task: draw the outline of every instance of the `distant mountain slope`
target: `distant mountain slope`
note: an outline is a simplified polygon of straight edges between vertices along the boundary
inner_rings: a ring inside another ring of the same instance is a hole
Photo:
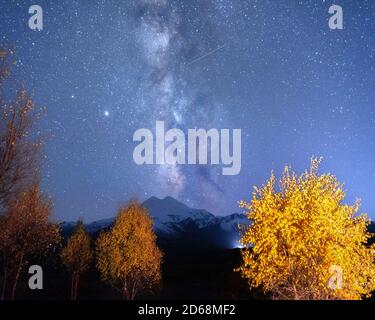
[[[192,224],[198,229],[217,223],[217,217],[205,210],[193,209],[171,197],[167,197],[163,199],[159,199],[155,197],[151,197],[142,204],[147,209],[154,220],[154,228],[157,233],[162,233],[171,235],[183,231],[188,224]]]
[[[236,213],[226,216],[216,216],[204,209],[194,209],[171,197],[160,199],[156,197],[151,197],[142,204],[149,212],[154,221],[154,229],[158,236],[158,238],[168,242],[179,241],[180,246],[182,241],[186,246],[199,244],[199,246],[216,246],[222,248],[232,248],[238,246],[239,234],[238,225],[248,225],[248,220],[245,215]],[[88,232],[95,234],[109,227],[114,223],[114,217],[93,222],[86,225]],[[61,225],[65,235],[69,234],[74,227],[75,223],[71,222],[66,222]]]

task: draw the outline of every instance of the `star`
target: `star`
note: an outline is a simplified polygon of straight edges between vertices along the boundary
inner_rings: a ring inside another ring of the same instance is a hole
[[[273,169],[277,175],[285,164],[301,170],[307,167],[311,156],[324,156],[323,164],[348,186],[348,196],[361,198],[364,211],[375,217],[374,172],[375,97],[373,87],[375,79],[373,39],[373,0],[351,1],[344,6],[344,20],[353,26],[342,33],[329,31],[327,1],[297,1],[299,4],[254,0],[243,1],[229,0],[205,1],[178,0],[106,1],[92,1],[89,14],[85,14],[87,7],[82,1],[76,1],[73,10],[61,10],[66,6],[71,7],[69,0],[60,0],[61,4],[46,3],[44,8],[55,20],[38,33],[24,31],[27,22],[19,19],[27,16],[28,0],[10,1],[6,10],[0,10],[0,20],[7,24],[0,36],[0,40],[14,47],[14,74],[48,111],[40,124],[42,131],[53,132],[54,139],[47,139],[48,172],[41,172],[46,190],[54,198],[57,218],[64,220],[76,220],[81,212],[86,212],[85,221],[113,216],[119,202],[127,201],[128,197],[173,196],[193,207],[204,208],[213,213],[224,214],[238,211],[237,201],[246,197],[252,185],[261,185]],[[221,176],[221,169],[210,166],[147,167],[135,165],[133,159],[133,134],[139,127],[153,130],[156,120],[164,120],[169,129],[176,128],[186,132],[190,129],[242,129],[242,169],[240,175],[229,178]],[[95,194],[110,200],[107,204],[97,200]],[[78,174],[70,174],[74,168]],[[267,12],[276,13],[268,17]]]

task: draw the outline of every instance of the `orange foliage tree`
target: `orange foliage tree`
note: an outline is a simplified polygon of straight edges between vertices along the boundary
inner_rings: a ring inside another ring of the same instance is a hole
[[[41,194],[38,181],[39,171],[38,162],[41,140],[38,136],[38,132],[32,131],[36,119],[41,115],[40,109],[35,107],[32,99],[21,84],[17,89],[17,82],[11,77],[11,65],[15,63],[12,59],[13,51],[8,48],[0,47],[0,54],[0,266],[1,298],[6,299],[8,290],[10,299],[14,299],[17,285],[21,272],[27,264],[28,257],[46,253],[60,240],[58,226],[50,223],[49,218],[52,211],[51,201]],[[12,93],[16,93],[14,98],[10,98]],[[4,92],[10,93],[6,98]]]
[[[138,202],[132,202],[119,210],[115,223],[111,230],[100,235],[97,241],[96,252],[97,250],[97,266],[101,274],[102,279],[107,282],[120,291],[125,299],[135,299],[137,295],[154,288],[160,283],[161,277],[161,264],[163,255],[156,243],[156,237],[153,231],[152,224],[152,220],[145,208],[141,207]]]
[[[5,48],[0,48],[0,212],[5,210],[7,203],[14,197],[24,188],[26,184],[31,185],[38,168],[37,163],[41,141],[36,134],[32,132],[32,128],[36,120],[41,114],[41,110],[35,107],[32,99],[27,93],[22,85],[17,89],[14,88],[15,81],[11,78],[12,50]],[[17,91],[15,98],[10,100],[5,98],[4,92],[6,87],[9,92]]]
[[[0,251],[3,268],[2,298],[5,298],[7,281],[11,284],[10,291],[10,299],[14,299],[17,285],[21,272],[28,263],[28,258],[38,255],[44,255],[50,250],[54,249],[55,245],[59,243],[60,239],[59,228],[57,224],[52,224],[49,220],[52,211],[51,200],[41,194],[38,184],[34,184],[29,188],[19,193],[17,198],[10,203],[6,215],[1,217],[0,222]]]
[[[287,166],[277,188],[275,177],[272,173],[270,180],[260,188],[255,188],[251,202],[240,201],[240,205],[246,209],[251,224],[245,231],[241,241],[245,247],[242,252],[243,263],[238,270],[248,281],[251,287],[260,287],[277,299],[358,299],[369,296],[375,288],[375,267],[374,260],[375,246],[367,244],[370,236],[367,230],[368,221],[366,215],[358,215],[359,203],[350,206],[344,203],[345,195],[342,186],[332,174],[318,174],[320,159],[312,159],[311,169],[298,176]]]
[[[72,275],[71,284],[71,294],[70,296],[71,300],[76,300],[77,298],[78,289],[80,277],[90,266],[93,260],[93,251],[91,243],[91,239],[89,235],[86,231],[84,227],[82,220],[78,221],[74,232],[63,249],[60,255],[63,263],[71,274]]]

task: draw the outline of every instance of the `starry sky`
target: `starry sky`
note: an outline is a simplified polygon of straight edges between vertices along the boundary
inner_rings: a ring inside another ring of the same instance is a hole
[[[249,199],[253,185],[263,184],[272,170],[279,175],[284,165],[289,164],[299,173],[306,169],[312,155],[325,157],[320,171],[334,173],[345,185],[349,203],[361,197],[363,210],[375,219],[375,1],[339,0],[333,3],[343,6],[344,30],[330,30],[328,25],[330,1],[314,0],[243,0],[106,0],[34,1],[2,1],[0,5],[0,43],[14,45],[17,57],[14,73],[34,95],[36,103],[46,108],[45,117],[37,124],[46,138],[45,152],[48,158],[43,165],[42,188],[54,198],[56,219],[73,220],[82,217],[87,222],[113,216],[119,205],[132,198],[144,200],[151,196],[172,196],[193,207],[203,208],[220,215],[238,211],[237,200]],[[186,132],[187,128],[238,128],[242,130],[242,168],[239,175],[225,176],[221,174],[221,166],[199,165],[150,165],[137,166],[133,160],[133,132],[139,128],[148,128],[155,132],[155,120],[164,120],[168,128],[179,128]],[[38,3],[43,9],[44,29],[39,32],[28,29],[28,7]]]

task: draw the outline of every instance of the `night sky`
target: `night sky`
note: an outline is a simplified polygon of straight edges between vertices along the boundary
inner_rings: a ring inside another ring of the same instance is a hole
[[[237,201],[250,198],[252,186],[262,184],[273,170],[279,176],[284,165],[289,164],[298,172],[308,168],[311,156],[324,156],[321,172],[332,172],[345,184],[349,203],[358,197],[362,199],[362,210],[375,217],[375,1],[329,1],[221,0],[51,1],[0,1],[0,43],[14,45],[17,57],[14,73],[34,95],[36,103],[46,107],[46,113],[39,126],[46,138],[45,152],[48,157],[43,167],[43,189],[54,198],[56,219],[74,220],[82,216],[86,222],[114,216],[117,207],[131,198],[146,199],[151,196],[163,197],[170,195],[193,207],[204,208],[216,214],[227,214],[238,211]],[[238,176],[221,175],[221,166],[178,166],[136,165],[133,160],[133,132],[139,128],[148,128],[155,132],[155,120],[164,120],[169,128],[181,128],[185,133],[189,127],[242,129],[242,170]],[[41,5],[44,11],[44,29],[39,32],[28,29],[28,7],[33,4]],[[333,4],[342,5],[344,13],[344,30],[330,30],[328,26],[329,8]]]

